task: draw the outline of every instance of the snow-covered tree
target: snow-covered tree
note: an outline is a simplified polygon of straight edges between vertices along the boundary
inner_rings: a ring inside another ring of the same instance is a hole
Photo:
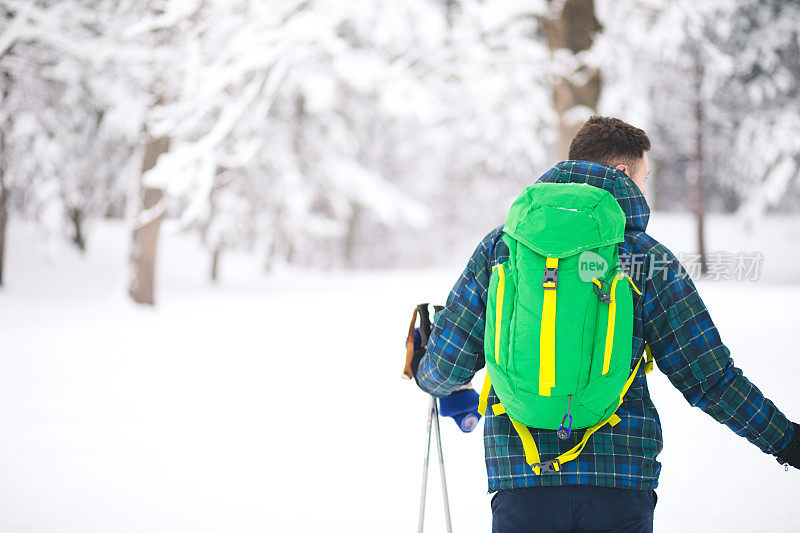
[[[183,90],[157,110],[154,131],[172,138],[172,147],[146,178],[164,188],[168,198],[182,205],[180,226],[200,226],[215,258],[225,246],[261,243],[275,257],[319,265],[384,263],[392,257],[376,257],[372,251],[393,227],[419,226],[428,219],[425,205],[447,198],[451,211],[456,211],[454,196],[499,196],[504,188],[484,185],[482,178],[495,176],[506,182],[526,180],[548,149],[540,134],[552,118],[544,84],[546,49],[531,39],[536,24],[530,12],[517,6],[491,10],[479,2],[462,3],[457,19],[448,24],[445,10],[432,1],[417,0],[413,2],[353,2],[338,5],[297,2],[205,2],[181,40],[185,56]]]
[[[596,18],[594,0],[550,0],[547,16],[542,17],[543,35],[552,54],[556,76],[553,82],[553,102],[554,108],[559,117],[558,134],[554,150],[558,159],[567,159],[570,142],[585,121],[592,115],[596,113],[601,94],[601,73],[598,65],[588,62],[585,56],[589,55],[594,43],[596,35],[601,29],[599,22]]]
[[[65,233],[82,249],[85,245],[83,225],[87,218],[121,210],[124,203],[124,173],[134,148],[124,115],[132,111],[129,106],[120,117],[120,102],[115,93],[108,91],[117,83],[101,74],[111,61],[136,51],[108,38],[104,12],[115,2],[95,1],[26,2],[10,0],[0,4],[0,77],[2,81],[2,111],[0,115],[2,178],[0,185],[0,235],[4,233],[9,209],[37,219],[51,232]],[[0,255],[3,240],[0,236]]]
[[[800,3],[777,0],[740,3],[723,24],[714,27],[714,41],[720,51],[730,56],[730,69],[716,96],[731,118],[732,127],[729,159],[733,161],[730,185],[742,200],[741,211],[751,220],[772,208],[797,208],[800,203],[800,116],[797,111],[800,94]]]
[[[635,117],[649,126],[654,141],[658,179],[653,187],[658,208],[679,208],[686,198],[682,193],[689,185],[687,179],[695,136],[687,133],[694,130],[695,113],[692,108],[696,100],[695,65],[699,65],[703,77],[699,93],[703,104],[705,128],[703,158],[706,163],[705,184],[709,209],[739,210],[751,217],[772,207],[789,208],[797,199],[798,156],[796,106],[800,83],[797,25],[800,21],[800,8],[796,3],[779,1],[753,2],[718,0],[711,2],[671,1],[599,0],[602,20],[607,21],[599,56],[613,60],[606,60],[613,86],[605,97],[605,109]]]
[[[420,250],[420,257],[431,260],[430,250],[440,250],[454,240],[475,239],[489,227],[500,222],[511,200],[521,186],[530,182],[548,160],[555,119],[549,89],[550,72],[547,48],[537,36],[539,15],[544,11],[543,3],[462,1],[438,6],[416,25],[392,25],[392,21],[402,20],[388,9],[374,15],[384,19],[383,24],[367,24],[357,29],[366,35],[359,40],[382,42],[382,28],[389,27],[399,36],[384,39],[391,55],[396,58],[400,76],[380,90],[382,108],[392,112],[392,127],[377,130],[392,133],[375,143],[392,163],[392,171],[415,197],[427,200],[434,214],[434,230],[406,232],[406,247],[394,253]],[[367,264],[371,246],[364,246],[358,263]],[[390,256],[377,264],[391,264],[395,259]],[[376,226],[368,221],[361,226],[368,230]],[[377,242],[365,235],[363,243]]]
[[[115,4],[111,16],[110,33],[133,50],[146,52],[123,55],[109,67],[130,86],[131,94],[126,105],[136,111],[126,120],[137,133],[139,143],[143,145],[140,167],[141,171],[136,180],[136,200],[132,215],[133,224],[131,254],[131,273],[128,291],[134,302],[154,305],[156,255],[162,221],[169,205],[162,183],[154,183],[146,177],[170,148],[171,134],[156,131],[157,111],[165,102],[174,101],[184,79],[185,66],[181,48],[183,40],[194,23],[202,2],[195,0],[157,0],[143,3],[127,0]]]
[[[607,74],[609,89],[603,103],[605,109],[645,128],[649,133],[653,146],[650,159],[656,178],[650,188],[652,206],[659,209],[683,208],[691,210],[696,220],[696,244],[703,272],[706,272],[705,214],[711,205],[718,207],[725,192],[727,176],[720,155],[730,156],[730,143],[726,129],[731,121],[728,111],[721,107],[716,95],[724,85],[730,68],[730,58],[719,50],[714,42],[712,27],[719,27],[735,7],[732,1],[722,0],[700,4],[686,0],[637,2],[632,0],[603,0],[600,11],[606,29],[597,52]]]

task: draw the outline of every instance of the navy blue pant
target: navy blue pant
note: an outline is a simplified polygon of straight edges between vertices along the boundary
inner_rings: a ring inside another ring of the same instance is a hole
[[[535,533],[539,532],[556,533],[608,532],[623,533],[652,533],[654,510],[657,499],[655,491],[612,488],[583,485],[568,485],[549,487],[531,487],[498,491],[491,501],[493,520],[492,533]]]

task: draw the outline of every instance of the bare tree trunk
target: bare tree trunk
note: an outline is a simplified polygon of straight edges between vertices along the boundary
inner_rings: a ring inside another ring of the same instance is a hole
[[[0,124],[0,287],[4,286],[5,255],[7,228],[9,216],[8,209],[8,198],[9,194],[5,175],[7,166],[6,162],[8,158],[6,151],[6,131],[11,122],[10,115],[7,115],[7,120]],[[10,73],[4,72],[0,78],[2,85],[0,88],[0,101],[6,103],[12,80]]]
[[[202,228],[202,241],[205,247],[211,248],[211,256],[210,279],[212,283],[218,281],[219,264],[222,252],[225,246],[225,238],[221,235],[215,238],[209,234],[215,219],[218,215],[218,203],[217,196],[220,192],[229,182],[229,178],[225,178],[227,168],[217,166],[215,173],[214,183],[209,194],[208,201],[208,216]]]
[[[445,0],[446,17],[448,28],[452,28],[454,23],[455,15],[457,8],[459,7],[456,0]]]
[[[284,239],[283,233],[281,230],[280,221],[283,217],[282,213],[282,209],[278,207],[273,217],[273,224],[276,228],[273,232],[272,237],[267,248],[264,264],[264,272],[267,273],[271,272],[276,262],[279,251]]]
[[[212,254],[211,268],[210,273],[210,277],[212,282],[218,282],[219,267],[220,257],[222,252],[223,246],[220,242],[214,248]]]
[[[6,159],[5,146],[5,133],[1,125],[0,127],[0,287],[3,287],[4,277],[3,279],[5,260],[5,252],[6,236],[8,216],[8,195],[5,183],[5,163]]]
[[[601,76],[599,70],[582,65],[577,75],[567,78],[561,77],[554,81],[553,96],[554,107],[559,117],[558,136],[555,148],[556,158],[563,159],[568,158],[569,144],[582,124],[585,117],[569,113],[576,107],[583,106],[595,113],[600,96],[601,86]],[[565,0],[558,18],[546,18],[542,22],[544,36],[551,52],[565,48],[575,54],[591,49],[596,33],[602,29],[596,17],[593,0]],[[573,78],[578,77],[586,80],[580,86]]]
[[[362,213],[363,209],[359,205],[354,205],[352,213],[347,223],[347,229],[344,240],[343,247],[345,267],[348,269],[353,269],[357,267],[356,255],[358,244],[358,240],[361,221],[363,217]]]
[[[274,235],[266,251],[263,269],[265,273],[271,272],[275,264],[275,259],[277,251],[277,244],[278,236]]]
[[[129,293],[132,299],[137,303],[154,305],[155,264],[157,245],[160,226],[164,213],[156,213],[135,228],[133,234],[133,246],[131,258],[133,273]],[[142,175],[154,167],[160,155],[167,152],[169,147],[169,137],[161,137],[149,141],[145,149],[142,170]],[[161,189],[142,186],[142,212],[146,211],[156,207],[163,198],[163,193]]]
[[[86,249],[86,245],[85,238],[83,234],[83,225],[84,215],[83,210],[78,207],[70,207],[68,211],[68,216],[73,225],[73,232],[72,241],[83,254]]]
[[[703,134],[705,122],[704,107],[702,95],[702,87],[704,75],[704,68],[698,44],[694,52],[694,78],[695,100],[694,104],[695,132],[694,152],[691,157],[689,178],[691,206],[696,222],[697,249],[700,257],[701,273],[705,275],[708,271],[707,253],[705,243],[705,222],[704,217],[706,209],[705,194],[704,159],[704,138]]]

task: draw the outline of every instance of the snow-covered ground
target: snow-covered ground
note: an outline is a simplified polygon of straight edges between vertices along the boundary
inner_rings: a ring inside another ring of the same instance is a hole
[[[2,533],[170,533],[294,531],[413,531],[416,525],[424,442],[426,396],[400,378],[405,330],[412,305],[424,300],[443,301],[467,257],[455,257],[451,268],[423,271],[316,273],[287,270],[262,278],[257,262],[245,256],[226,257],[219,286],[206,283],[207,259],[190,236],[166,236],[160,249],[158,306],[154,309],[135,307],[125,297],[127,234],[123,225],[105,223],[94,226],[85,258],[59,246],[45,246],[35,229],[18,223],[11,226],[6,289],[0,292],[0,527]],[[656,531],[797,532],[796,503],[800,488],[800,471],[785,472],[774,460],[688,404],[658,371],[650,376],[651,393],[661,413],[665,437]],[[714,217],[710,223],[710,249],[764,252],[764,280],[757,282],[700,282],[700,290],[739,367],[791,418],[800,421],[800,360],[795,337],[800,297],[800,220],[769,219],[748,235],[727,217]],[[465,436],[446,418],[442,423],[454,532],[489,532],[491,522],[480,431]],[[652,233],[678,251],[691,249],[692,225],[685,215],[653,216]],[[436,463],[431,464],[427,532],[444,530]]]

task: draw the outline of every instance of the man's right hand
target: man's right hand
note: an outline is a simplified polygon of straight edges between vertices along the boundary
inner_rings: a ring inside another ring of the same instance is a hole
[[[479,395],[469,384],[462,388],[454,392],[450,396],[439,398],[439,406],[441,415],[453,418],[461,431],[467,433],[472,431],[482,416],[478,413]]]

